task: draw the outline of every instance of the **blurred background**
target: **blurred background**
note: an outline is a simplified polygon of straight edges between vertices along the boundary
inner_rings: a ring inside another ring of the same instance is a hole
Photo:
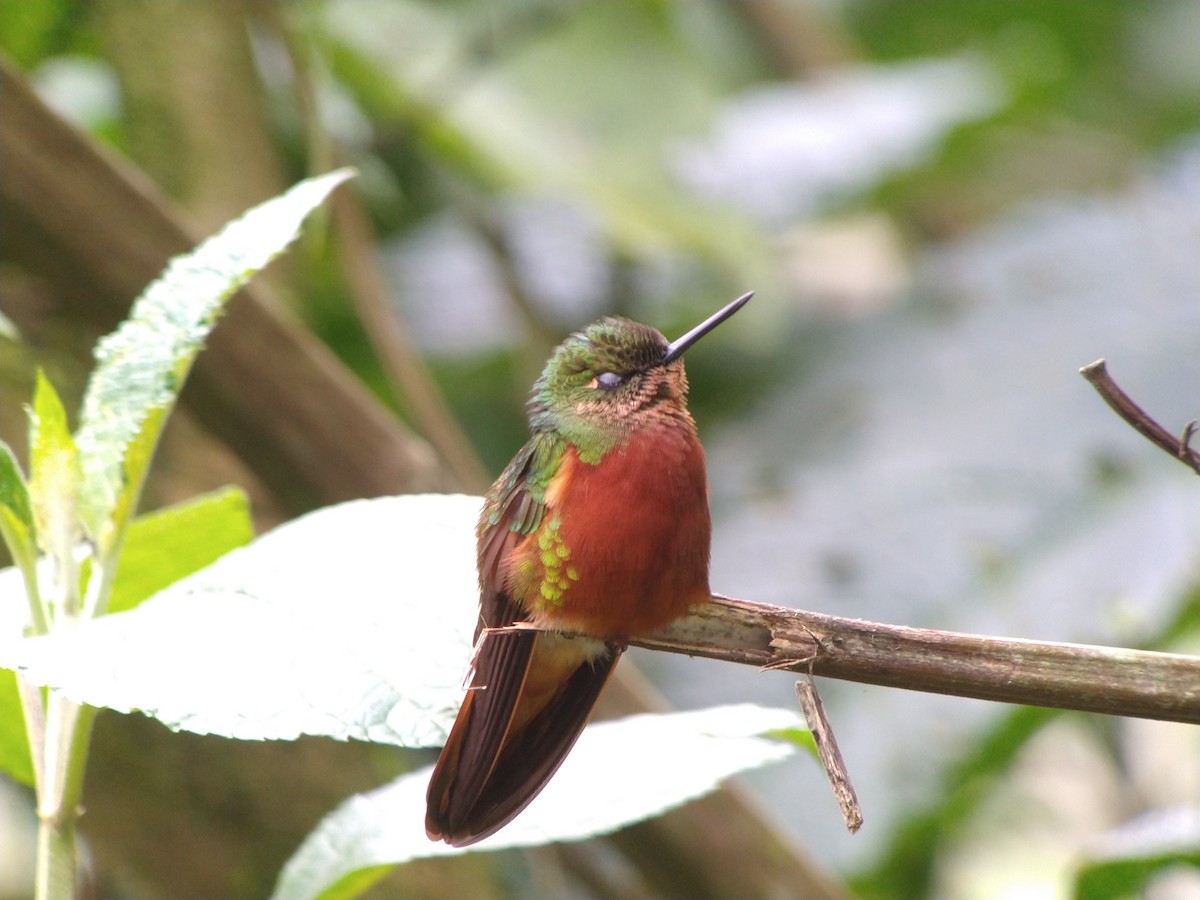
[[[0,130],[0,430],[21,453],[35,366],[45,367],[72,409],[89,371],[91,346],[170,256],[303,176],[350,164],[360,171],[299,245],[238,300],[216,332],[165,440],[146,505],[170,503],[223,483],[244,485],[263,529],[311,507],[355,496],[433,489],[481,492],[526,437],[523,401],[549,351],[565,334],[610,311],[628,315],[675,335],[750,288],[756,300],[688,357],[693,410],[708,452],[714,516],[713,588],[736,597],[906,625],[1200,653],[1200,489],[1193,475],[1120,423],[1076,371],[1097,358],[1163,426],[1177,433],[1200,412],[1200,8],[1187,0],[1152,3],[714,0],[602,2],[135,0],[0,0],[0,44],[6,63]],[[860,834],[848,836],[823,775],[807,757],[754,775],[709,820],[673,813],[655,826],[567,848],[414,863],[391,876],[378,896],[521,896],[1200,897],[1197,867],[1152,863],[1200,853],[1200,730],[822,682],[821,691],[867,819]],[[104,715],[97,729],[84,823],[97,893],[106,896],[261,896],[301,836],[341,798],[428,757],[317,741],[267,747],[172,734],[147,719]],[[792,677],[638,651],[629,654],[674,706],[738,701],[794,705]],[[0,896],[22,896],[32,840],[29,794],[4,782]],[[771,837],[771,859],[718,851],[749,821]],[[1129,858],[1128,867],[1097,888],[1088,867]]]

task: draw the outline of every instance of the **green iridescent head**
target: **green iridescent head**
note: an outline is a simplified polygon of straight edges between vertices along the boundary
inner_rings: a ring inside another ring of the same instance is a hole
[[[607,317],[568,337],[554,352],[533,389],[529,407],[532,430],[559,433],[589,457],[599,457],[641,425],[666,414],[691,421],[686,409],[687,382],[681,359],[684,350],[738,310],[752,295],[747,294],[730,304],[678,340],[671,343],[655,328],[620,317]]]
[[[665,337],[654,328],[620,317],[606,317],[567,338],[554,352],[534,387],[530,403],[531,423],[535,430],[562,430],[567,420],[598,417],[614,419],[621,409],[630,411],[631,402],[637,395],[647,372],[661,365],[669,345]]]

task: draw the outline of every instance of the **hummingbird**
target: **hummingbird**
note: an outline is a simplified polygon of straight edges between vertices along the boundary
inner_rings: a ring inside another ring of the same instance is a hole
[[[527,407],[531,436],[488,491],[476,529],[480,608],[469,687],[427,788],[426,830],[429,838],[462,847],[489,837],[516,817],[548,783],[579,737],[605,684],[630,639],[653,632],[709,600],[710,518],[705,458],[687,402],[688,384],[681,357],[695,342],[738,311],[753,295],[748,292],[672,343],[652,327],[621,317],[607,317],[570,336],[555,350],[535,384]]]

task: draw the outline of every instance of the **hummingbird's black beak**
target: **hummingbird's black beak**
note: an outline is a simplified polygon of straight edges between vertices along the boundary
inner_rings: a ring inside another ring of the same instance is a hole
[[[676,340],[670,343],[660,364],[665,366],[678,358],[698,340],[734,314],[752,298],[755,292],[751,291],[743,295],[720,310]]]

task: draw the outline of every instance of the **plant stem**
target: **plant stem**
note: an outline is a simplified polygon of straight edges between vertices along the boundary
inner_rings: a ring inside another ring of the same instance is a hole
[[[35,900],[50,900],[54,898],[71,898],[75,896],[75,831],[72,823],[67,829],[53,827],[44,820],[39,820],[36,850]]]
[[[37,858],[35,872],[35,900],[56,900],[75,897],[77,884],[76,824],[80,814],[84,774],[96,708],[74,702],[51,690],[45,694],[44,707],[40,695],[26,698],[26,723],[33,722],[41,711],[40,730],[30,729],[29,736],[37,774],[38,824]],[[81,617],[90,618],[106,605],[116,564],[116,550],[94,563],[83,609],[75,602],[75,616],[59,617],[54,628],[73,628]],[[78,599],[78,566],[68,570]],[[38,709],[27,708],[30,701],[37,701]]]
[[[40,900],[57,900],[76,897],[76,823],[79,815],[86,756],[96,709],[75,703],[51,691],[47,697],[44,741],[41,748],[42,760],[39,767],[38,798],[38,815],[39,819],[35,881],[35,899]]]

